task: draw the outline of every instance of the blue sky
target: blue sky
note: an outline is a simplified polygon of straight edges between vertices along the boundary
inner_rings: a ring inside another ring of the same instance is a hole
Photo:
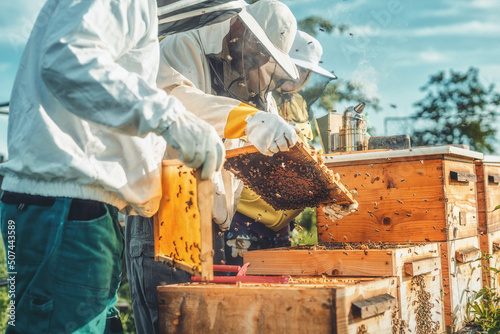
[[[379,97],[383,111],[376,113],[370,112],[370,124],[375,127],[376,135],[384,135],[384,117],[407,116],[415,111],[412,105],[424,96],[418,89],[427,82],[429,76],[443,70],[465,71],[471,66],[479,68],[481,81],[486,85],[493,83],[500,92],[500,0],[388,0],[384,1],[364,0],[283,0],[299,20],[311,15],[319,15],[339,24],[349,24],[349,33],[342,35],[319,32],[318,38],[324,47],[323,67],[334,71],[338,77],[361,84],[368,95]],[[17,66],[37,13],[43,4],[43,0],[3,1],[0,5],[0,102],[8,101]],[[7,116],[0,114],[0,154],[6,155]],[[388,134],[402,134],[402,130],[394,127],[389,128]],[[336,110],[342,110],[346,106],[338,105]],[[500,155],[500,144],[495,154]]]

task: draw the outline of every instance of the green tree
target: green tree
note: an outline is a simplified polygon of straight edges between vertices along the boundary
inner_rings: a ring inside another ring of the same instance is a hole
[[[299,21],[298,22],[298,29],[307,33],[312,36],[317,37],[318,31],[322,31],[328,33],[332,33],[336,31],[342,35],[348,28],[348,26],[344,24],[340,24],[338,25],[334,24],[330,21],[320,16],[311,16]]]
[[[337,79],[328,85],[321,96],[317,107],[328,111],[333,109],[342,102],[346,103],[357,102],[364,102],[377,112],[381,110],[378,97],[370,97],[365,94],[362,85],[356,85],[349,81],[342,79]],[[342,109],[337,111],[343,111]]]
[[[443,71],[431,76],[427,84],[421,87],[421,91],[426,92],[426,96],[414,104],[417,109],[413,116],[417,117],[425,125],[423,130],[416,129],[412,135],[412,142],[414,146],[453,144],[462,144],[469,145],[472,149],[486,153],[494,152],[493,144],[497,131],[495,127],[500,103],[500,94],[495,91],[494,83],[486,87],[479,81],[479,70],[471,66],[465,73],[451,70],[447,73]]]

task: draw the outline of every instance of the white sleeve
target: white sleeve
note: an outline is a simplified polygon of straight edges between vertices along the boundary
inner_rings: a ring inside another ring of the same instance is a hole
[[[158,64],[158,49],[156,37],[157,22],[155,2],[139,0],[87,0],[75,2],[59,1],[51,14],[43,47],[40,54],[40,64],[43,81],[52,95],[70,112],[82,118],[112,128],[126,135],[144,136],[150,132],[163,133],[185,108],[177,99],[169,96],[162,90],[155,87],[154,80],[147,81],[147,76],[155,78]]]

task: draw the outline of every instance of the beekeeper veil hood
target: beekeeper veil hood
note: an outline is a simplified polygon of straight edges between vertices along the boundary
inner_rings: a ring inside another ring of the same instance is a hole
[[[157,0],[158,28],[158,35],[160,37],[190,30],[220,22],[230,19],[239,13],[246,4],[243,0]]]
[[[288,55],[292,45],[297,29],[296,19],[288,7],[284,4],[275,0],[261,0],[261,1],[245,7],[238,15],[247,28],[251,31],[275,61],[286,73],[292,80],[298,79],[298,72],[292,60]]]
[[[338,78],[333,74],[320,66],[323,50],[321,45],[317,39],[302,31],[298,30],[289,55],[299,70],[299,80],[295,82],[291,81],[285,82],[279,89],[280,93],[287,94],[298,93],[304,98],[308,108],[319,98],[330,81]]]
[[[221,55],[212,56],[211,63],[213,76],[219,81],[212,86],[218,95],[226,95],[256,107],[262,110],[266,109],[268,93],[285,81],[298,79],[298,71],[288,55],[296,32],[296,20],[287,6],[275,0],[262,0],[254,4],[244,7],[238,16],[231,20],[229,33],[225,36]]]
[[[303,31],[297,31],[292,47],[289,54],[292,60],[296,65],[332,79],[338,78],[333,74],[320,66],[319,65],[323,53],[323,49],[319,41]]]
[[[323,93],[328,83],[337,77],[333,73],[329,72],[320,66],[323,51],[321,45],[316,39],[304,32],[298,31],[290,52],[290,56],[299,70],[299,81],[286,81],[277,89],[273,92],[273,96],[276,102],[281,116],[286,120],[300,127],[303,131],[304,139],[308,141],[313,139],[312,130],[310,120],[315,117],[314,112],[321,112],[321,108],[316,108],[315,103]]]

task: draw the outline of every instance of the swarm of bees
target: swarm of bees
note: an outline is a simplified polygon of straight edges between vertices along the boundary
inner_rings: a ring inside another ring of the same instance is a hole
[[[424,278],[424,275],[419,275],[412,278],[412,289],[416,294],[417,299],[412,302],[415,307],[416,319],[416,334],[424,334],[429,333],[433,334],[438,332],[440,328],[440,322],[432,319],[434,303],[432,303],[431,298],[431,294],[425,290],[426,286]]]
[[[400,319],[399,314],[399,310],[396,308],[393,312],[391,316],[392,316],[391,322],[392,326],[392,334],[405,334],[407,329],[409,329],[407,324],[405,320]]]
[[[239,178],[251,189],[269,204],[277,210],[287,210],[302,209],[308,207],[314,207],[321,203],[334,203],[353,202],[346,189],[341,189],[336,185],[339,181],[340,177],[334,173],[323,164],[322,158],[318,156],[315,162],[313,153],[307,154],[301,148],[304,144],[299,144],[285,152],[279,152],[270,157],[257,152],[241,154],[227,158],[223,168],[233,173]]]
[[[358,327],[357,328],[356,334],[368,334],[368,331],[365,325],[363,324]]]

